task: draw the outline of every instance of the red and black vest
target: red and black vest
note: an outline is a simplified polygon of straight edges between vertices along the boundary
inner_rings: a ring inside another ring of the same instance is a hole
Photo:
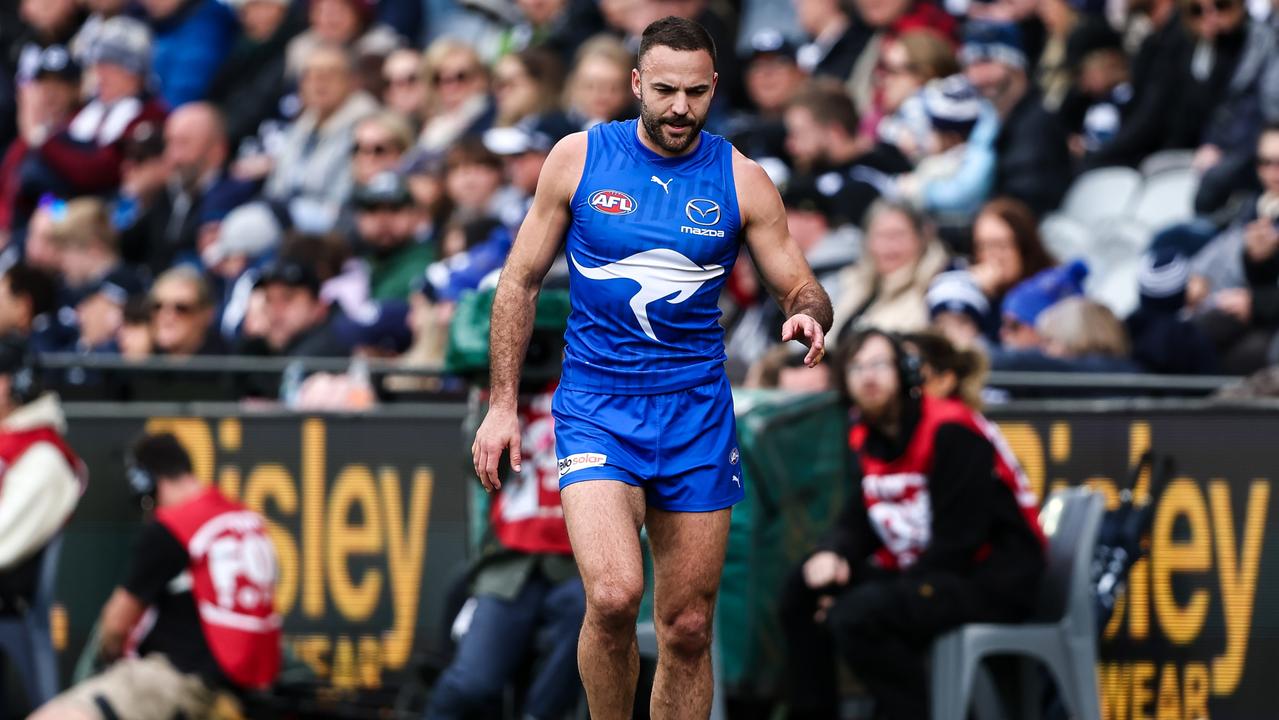
[[[243,688],[265,688],[274,681],[281,663],[281,621],[274,609],[274,590],[277,574],[276,557],[261,516],[226,498],[213,488],[207,488],[192,500],[177,506],[158,508],[155,518],[178,539],[188,552],[193,595],[206,641],[214,658],[227,678]]]
[[[921,402],[919,420],[904,452],[894,460],[886,461],[863,452],[869,429],[864,423],[857,424],[850,432],[850,446],[859,456],[863,472],[861,484],[863,498],[871,524],[882,543],[873,556],[873,562],[886,569],[904,569],[912,566],[927,548],[931,538],[932,511],[927,480],[934,471],[934,456],[936,433],[941,424],[958,424],[990,440],[995,452],[995,473],[1013,495],[1024,519],[1043,544],[1044,538],[1038,520],[1038,504],[1024,472],[996,427],[982,416],[956,400],[924,397]],[[989,548],[982,548],[978,555],[988,554]]]
[[[10,467],[17,462],[26,451],[38,443],[46,442],[54,446],[66,460],[79,480],[82,494],[87,487],[88,475],[86,466],[53,427],[41,427],[27,430],[16,431],[0,430],[0,491],[3,487],[4,477]]]
[[[554,390],[554,385],[546,391],[534,396],[517,409],[522,429],[522,471],[506,480],[490,509],[490,522],[496,536],[503,547],[524,553],[571,555],[572,553],[559,492],[559,478],[551,404]]]

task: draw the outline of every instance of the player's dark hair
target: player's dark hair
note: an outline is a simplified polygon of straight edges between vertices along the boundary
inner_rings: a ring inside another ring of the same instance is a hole
[[[717,54],[714,42],[708,31],[701,25],[694,21],[674,16],[668,16],[653,22],[643,31],[638,56],[638,62],[642,63],[642,59],[651,48],[661,46],[680,51],[706,51],[710,56],[714,67],[717,63]]]
[[[131,453],[132,463],[158,481],[173,480],[193,472],[193,466],[189,455],[174,435],[170,433],[145,435],[134,444]]]
[[[42,270],[22,263],[18,263],[10,267],[3,276],[7,279],[10,293],[15,297],[24,297],[29,300],[31,308],[30,312],[33,318],[54,309],[56,300],[57,286],[55,278],[50,274]]]
[[[790,106],[805,109],[810,113],[817,124],[825,126],[830,125],[839,125],[849,136],[857,136],[860,120],[854,102],[842,83],[832,78],[816,78],[803,87],[792,101]]]

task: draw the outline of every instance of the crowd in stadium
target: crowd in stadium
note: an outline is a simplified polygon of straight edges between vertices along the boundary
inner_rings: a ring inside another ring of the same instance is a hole
[[[279,357],[368,355],[438,363],[456,299],[492,281],[514,239],[551,146],[569,133],[638,114],[630,80],[639,33],[652,19],[675,14],[704,23],[717,42],[719,80],[707,127],[763,166],[784,195],[789,227],[835,303],[834,341],[860,325],[906,332],[934,327],[963,349],[981,350],[995,369],[1246,374],[1279,361],[1279,124],[1279,38],[1270,5],[1242,0],[851,0],[597,0],[21,0],[0,10],[0,147],[0,331],[22,333],[37,350],[142,357],[232,354]],[[798,389],[825,386],[825,373],[805,371],[794,348],[777,349],[781,319],[744,255],[722,300],[733,381]]]

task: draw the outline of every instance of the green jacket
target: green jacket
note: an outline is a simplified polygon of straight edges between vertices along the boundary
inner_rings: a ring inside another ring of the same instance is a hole
[[[370,272],[370,295],[373,300],[402,300],[408,298],[424,274],[426,267],[435,260],[435,251],[430,243],[412,243],[385,257],[365,256]]]

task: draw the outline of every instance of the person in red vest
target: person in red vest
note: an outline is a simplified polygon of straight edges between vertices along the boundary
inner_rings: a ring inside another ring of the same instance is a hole
[[[843,658],[874,697],[879,716],[890,720],[922,718],[929,716],[926,663],[933,639],[964,622],[1021,622],[1032,614],[1046,557],[1034,502],[1027,502],[1017,471],[993,447],[980,417],[958,400],[931,397],[922,392],[918,359],[904,351],[897,337],[873,329],[858,333],[839,349],[835,381],[856,410],[849,438],[857,480],[851,498],[828,537],[789,579],[780,602],[787,643],[791,718],[837,717],[836,656]]]
[[[133,447],[127,475],[132,490],[143,498],[143,507],[154,507],[154,518],[141,530],[126,581],[114,591],[99,619],[101,658],[111,664],[104,672],[66,691],[39,710],[32,720],[122,720],[208,716],[219,691],[264,689],[273,683],[281,662],[280,619],[274,609],[277,559],[261,516],[224,497],[215,487],[205,485],[195,476],[189,455],[172,434],[145,435]]]
[[[0,617],[23,614],[28,609],[36,591],[40,562],[44,549],[65,524],[76,507],[85,487],[87,476],[84,466],[64,440],[65,419],[56,394],[40,392],[37,371],[32,365],[26,342],[14,334],[0,338]]]

